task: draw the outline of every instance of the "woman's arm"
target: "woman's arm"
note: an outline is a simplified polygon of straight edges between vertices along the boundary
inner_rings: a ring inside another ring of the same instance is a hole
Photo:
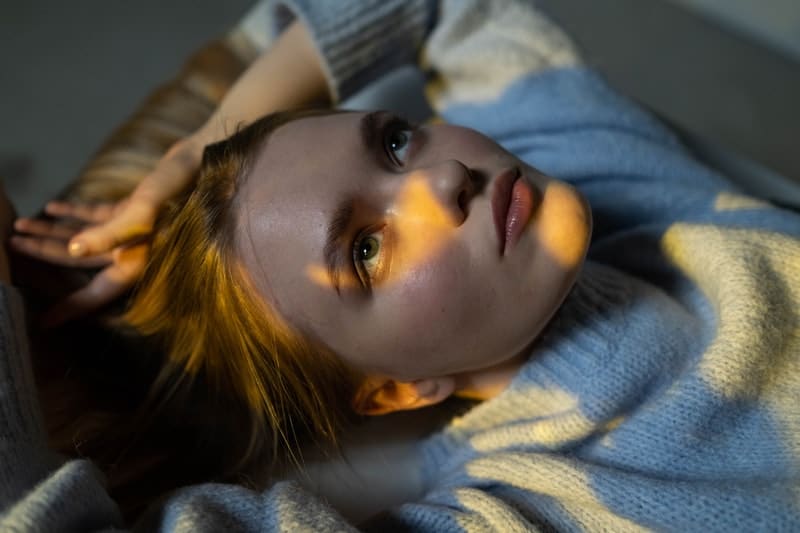
[[[117,506],[106,493],[98,469],[86,460],[74,460],[63,464],[63,459],[47,448],[47,439],[31,364],[23,301],[18,291],[11,285],[8,258],[5,248],[5,242],[11,232],[14,209],[0,184],[0,236],[4,242],[0,249],[0,429],[0,531],[67,531],[108,529],[123,523]]]
[[[449,119],[479,126],[485,122],[508,147],[518,142],[520,151],[551,165],[554,174],[574,163],[576,181],[592,178],[581,171],[584,155],[580,151],[581,132],[571,130],[579,125],[589,130],[589,140],[607,135],[613,145],[615,134],[630,134],[646,143],[665,144],[669,150],[668,135],[626,115],[615,117],[615,109],[604,113],[601,104],[616,99],[612,92],[595,94],[600,88],[582,74],[558,77],[572,67],[553,67],[522,75],[483,99],[457,99],[454,91],[441,110]],[[264,531],[310,528],[350,530],[354,529],[315,496],[290,483],[281,483],[260,494],[238,486],[204,485],[181,489],[150,514],[144,523],[163,529],[231,529],[231,525],[241,530]],[[366,28],[359,25],[359,12],[348,2],[310,2],[298,16],[307,23],[322,57],[340,57],[340,66],[324,68],[332,93],[342,97],[381,70],[370,62],[386,57],[405,57],[417,50],[407,41],[408,30],[395,34],[397,39],[381,40],[381,46],[364,51],[363,61],[344,52],[364,34],[389,35],[394,13],[402,12],[410,3],[379,1],[365,17],[383,13]],[[441,487],[416,504],[404,506],[383,518],[391,525],[411,524],[438,531],[470,526],[526,529],[536,517],[522,514],[501,486],[514,483],[510,479],[480,478],[469,483],[457,479],[441,480]],[[12,511],[18,519],[45,529],[59,530],[59,522],[37,521],[43,510],[49,510],[51,521],[57,510],[69,506],[74,513],[83,513],[86,529],[97,526],[107,514],[107,500],[101,479],[88,469],[78,470],[72,461],[51,472],[41,489],[16,493]],[[470,10],[460,11],[456,1],[453,9],[440,11],[441,19],[430,40],[441,37],[443,47],[464,45],[462,68],[452,68],[441,81],[456,91],[460,72],[485,65],[486,57],[477,63],[469,58],[482,50],[470,44],[473,31],[484,30],[500,34],[501,50],[508,50],[515,39],[506,29],[483,23]],[[422,21],[414,29],[426,35],[428,10],[433,3],[425,3],[411,20]],[[449,59],[444,55],[429,59],[441,72],[448,72]],[[464,26],[452,25],[450,31],[439,31],[460,12]],[[613,162],[624,163],[624,145],[608,157]],[[58,479],[75,470],[79,474],[68,483],[58,485]],[[499,1],[486,6],[491,9],[518,5]],[[358,35],[350,36],[347,16],[353,19]],[[592,158],[602,163],[602,154],[594,148]],[[320,13],[330,6],[331,13],[323,17]],[[541,84],[526,85],[530,80],[541,80]],[[500,472],[512,474],[519,471],[511,468]],[[376,531],[387,523],[375,522]],[[563,164],[560,156],[571,156]],[[490,487],[501,487],[493,495]],[[582,97],[590,100],[583,108]],[[548,106],[555,108],[549,116]]]
[[[380,0],[344,0],[333,2],[321,2],[313,0],[270,0],[276,32],[284,31],[291,23],[299,19],[307,29],[322,60],[323,69],[332,99],[337,103],[347,98],[384,74],[402,65],[418,63],[420,50],[431,31],[439,13],[439,2],[435,0],[384,1]]]
[[[49,235],[38,231],[16,237],[12,243],[18,251],[43,260],[70,266],[79,266],[87,261],[93,265],[106,258],[113,260],[86,285],[70,295],[48,313],[48,322],[55,324],[89,313],[104,306],[125,292],[140,275],[147,258],[146,247],[142,245],[130,247],[150,235],[159,211],[164,204],[191,184],[199,167],[204,147],[231,134],[239,126],[274,111],[329,103],[343,97],[392,67],[414,59],[413,51],[421,44],[435,9],[434,1],[386,2],[366,1],[310,3],[302,18],[306,24],[295,21],[289,10],[278,8],[279,36],[272,45],[237,81],[213,115],[198,131],[173,145],[151,173],[143,178],[131,196],[116,206],[110,217],[73,236],[67,244],[47,242]],[[74,217],[83,207],[60,203],[51,203],[46,208],[47,213],[56,217]],[[39,226],[33,220],[21,220],[17,227],[23,232]],[[316,32],[313,44],[306,30],[307,23]],[[370,41],[381,46],[365,46]]]
[[[242,125],[275,111],[329,103],[321,64],[304,27],[300,23],[292,25],[249,67],[228,92],[218,108],[204,125],[194,134],[173,146],[150,175],[146,176],[133,193],[127,206],[108,223],[80,234],[71,241],[71,250],[80,255],[102,252],[151,230],[153,221],[161,205],[190,185],[200,164],[203,150],[206,145],[224,139]]]
[[[295,22],[275,41],[272,47],[260,55],[236,82],[225,96],[220,105],[200,130],[190,137],[178,148],[172,150],[174,157],[167,156],[152,175],[145,178],[134,193],[134,198],[145,197],[159,204],[176,195],[188,185],[197,169],[205,146],[228,137],[240,127],[274,111],[299,108],[311,105],[329,105],[330,101],[320,60],[304,26]],[[160,167],[174,163],[176,167]],[[92,234],[85,234],[82,238],[89,238]]]
[[[54,202],[47,205],[46,211],[50,216],[82,220],[92,224],[81,233],[71,232],[68,244],[58,227],[35,219],[20,219],[16,227],[22,234],[15,237],[11,244],[17,251],[47,261],[70,267],[104,268],[85,285],[62,300],[47,313],[46,322],[56,324],[89,313],[105,305],[126,291],[139,276],[147,258],[147,247],[137,242],[150,234],[161,206],[193,183],[206,145],[225,138],[241,126],[274,111],[314,105],[326,105],[330,102],[320,60],[302,24],[296,23],[290,26],[241,76],[226,95],[219,107],[200,129],[172,146],[150,173],[144,177],[131,195],[115,206],[86,206]]]
[[[419,65],[430,72],[426,92],[431,105],[446,122],[472,127],[488,135],[526,162],[548,174],[578,186],[588,198],[595,215],[594,240],[637,226],[669,223],[695,209],[699,198],[706,202],[718,192],[732,186],[697,162],[659,121],[608,86],[597,73],[583,65],[579,51],[568,35],[532,2],[517,0],[446,0],[419,6],[419,14],[395,18],[398,26],[434,15],[437,25],[415,22],[412,30],[395,31],[389,23],[390,17],[362,16],[349,26],[347,3],[340,14],[332,4],[300,0],[277,1],[276,18],[286,11],[304,20],[326,64],[326,73],[333,92],[347,96],[397,57],[417,57]],[[400,38],[400,34],[414,35],[422,30],[424,39]],[[402,8],[390,3],[383,11]],[[381,35],[372,41],[365,36]]]

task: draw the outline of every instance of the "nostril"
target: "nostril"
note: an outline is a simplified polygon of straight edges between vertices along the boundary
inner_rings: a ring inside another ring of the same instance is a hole
[[[467,166],[468,180],[468,186],[470,190],[474,192],[478,190],[480,186],[480,177],[475,170],[471,169]]]
[[[457,198],[458,207],[462,212],[466,213],[467,205],[469,200],[467,191],[462,189],[459,194]]]
[[[488,175],[481,171],[474,169],[468,169],[470,194],[473,196],[478,195],[483,191],[487,184],[489,180]]]

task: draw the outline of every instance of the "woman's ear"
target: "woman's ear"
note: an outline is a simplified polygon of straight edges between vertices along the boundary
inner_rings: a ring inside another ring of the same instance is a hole
[[[367,378],[360,386],[353,401],[353,406],[356,412],[363,415],[380,415],[402,410],[411,410],[439,403],[452,395],[455,390],[455,379],[449,376],[421,379],[409,382],[403,382],[387,378]]]

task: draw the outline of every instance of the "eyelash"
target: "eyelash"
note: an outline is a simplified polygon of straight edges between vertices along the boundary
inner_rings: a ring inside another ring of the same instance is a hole
[[[372,227],[360,233],[358,237],[354,241],[352,253],[356,274],[362,284],[367,290],[371,290],[373,282],[382,278],[386,263],[390,240],[387,227],[385,225],[378,228]],[[380,235],[378,242],[379,248],[377,254],[378,260],[375,272],[371,275],[367,270],[365,264],[365,260],[360,257],[360,253],[362,249],[362,245],[367,238]]]
[[[378,242],[378,267],[375,271],[379,273],[384,269],[380,266],[386,261],[385,255],[388,247],[387,230],[384,226],[378,229],[370,228],[360,233],[353,242],[352,253],[354,268],[363,285],[367,290],[371,290],[372,284],[381,275],[370,275],[365,266],[365,261],[360,256],[362,246],[367,238],[380,234],[381,238]],[[403,167],[405,162],[398,160],[390,146],[390,137],[399,132],[409,132],[405,147],[409,148],[417,127],[401,117],[393,115],[380,127],[380,135],[385,155],[391,164],[398,167]]]

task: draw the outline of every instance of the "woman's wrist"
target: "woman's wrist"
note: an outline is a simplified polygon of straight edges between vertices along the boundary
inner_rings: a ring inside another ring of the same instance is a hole
[[[175,143],[160,160],[153,171],[144,178],[134,190],[131,196],[131,200],[149,205],[160,206],[177,195],[183,190],[194,180],[201,165],[203,151],[206,145],[215,141],[211,138],[213,134],[204,127],[193,134]]]
[[[295,21],[276,41],[273,46],[254,62],[229,91],[218,108],[200,129],[173,145],[160,161],[154,171],[144,179],[133,193],[132,199],[151,205],[159,206],[182,191],[194,179],[201,164],[203,151],[207,145],[223,140],[244,126],[267,114],[278,111],[305,107],[313,104],[328,105],[330,101],[320,58],[315,50],[309,34],[299,21]]]
[[[229,91],[218,108],[197,134],[209,143],[221,140],[229,136],[243,125],[248,124],[269,113],[317,105],[330,105],[331,100],[323,70],[322,59],[316,51],[309,33],[300,21],[294,21],[274,43],[272,47],[255,60]]]

